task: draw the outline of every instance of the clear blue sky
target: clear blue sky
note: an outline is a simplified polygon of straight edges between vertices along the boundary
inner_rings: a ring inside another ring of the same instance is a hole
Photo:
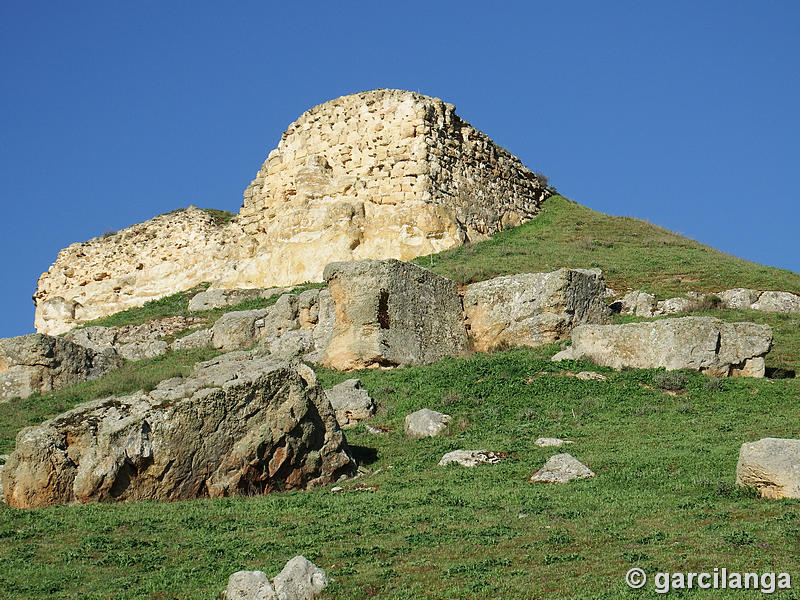
[[[599,211],[643,218],[731,253],[766,264],[800,271],[797,210],[800,157],[800,3],[791,1],[549,2],[363,2],[50,2],[6,0],[0,4],[0,186],[4,211],[0,226],[3,287],[0,296],[0,337],[32,332],[34,285],[63,247],[189,204],[238,211],[243,191],[287,125],[309,107],[344,94],[381,87],[416,90],[455,103],[459,114],[523,160],[531,169],[545,173],[562,194]]]

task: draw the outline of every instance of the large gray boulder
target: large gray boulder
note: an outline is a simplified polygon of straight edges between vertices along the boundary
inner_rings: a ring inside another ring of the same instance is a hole
[[[273,587],[266,574],[261,571],[239,571],[232,574],[224,591],[222,592],[220,600],[277,600],[277,595]]]
[[[395,260],[363,260],[359,261],[333,263],[326,266],[324,273],[335,308],[335,323],[333,334],[322,361],[325,366],[342,370],[362,368],[428,364],[446,357],[463,354],[467,348],[467,338],[462,316],[462,305],[455,283],[416,265]]]
[[[722,301],[723,306],[730,309],[748,309],[768,312],[787,313],[800,313],[800,295],[784,291],[765,291],[743,288],[736,288],[723,291],[717,294]]]
[[[15,448],[1,474],[6,501],[12,507],[29,508],[66,503],[123,500],[176,500],[199,497],[265,493],[331,483],[354,471],[355,465],[331,406],[318,386],[308,384],[291,364],[242,352],[233,352],[198,365],[191,377],[166,380],[151,391],[87,402],[36,427],[25,428],[17,436]]]
[[[224,351],[230,351],[249,348],[254,346],[258,340],[264,324],[264,317],[270,312],[268,308],[243,311],[235,311],[224,314],[216,321],[212,328],[212,344],[214,348]]]
[[[302,556],[296,556],[287,562],[284,568],[274,579],[274,587],[279,600],[310,600],[322,592],[329,582],[329,578],[324,570]]]
[[[324,391],[335,412],[338,423],[342,427],[348,427],[356,425],[360,421],[372,417],[375,413],[375,404],[368,391],[364,389],[359,379],[349,379],[339,384],[335,385],[330,389]]]
[[[100,376],[122,364],[122,359],[111,349],[100,352],[87,348],[64,339],[42,334],[33,334],[22,336],[0,339],[0,403],[16,397],[24,398],[34,393],[43,393]]]
[[[764,291],[759,296],[757,300],[752,304],[751,309],[758,310],[769,312],[788,313],[800,313],[800,296],[789,292],[779,291]]]
[[[764,498],[776,499],[785,498],[800,498],[800,439],[765,438],[751,443],[745,443],[741,446],[736,473],[736,484],[757,489]]]
[[[615,325],[581,325],[572,331],[572,347],[553,356],[553,360],[586,359],[601,365],[619,369],[624,367],[643,368],[689,369],[704,372],[714,376],[764,376],[764,356],[772,346],[772,332],[769,326],[746,322],[730,323],[712,317],[683,317],[650,322]]]
[[[537,346],[566,339],[574,326],[584,323],[606,323],[611,313],[603,300],[606,290],[604,278],[599,270],[561,269],[555,272],[521,274],[498,277],[467,286],[463,299],[464,314],[472,346],[476,351],[485,351],[500,345],[516,346],[520,345]]]

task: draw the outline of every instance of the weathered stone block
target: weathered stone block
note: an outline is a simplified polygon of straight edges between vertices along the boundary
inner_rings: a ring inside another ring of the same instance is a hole
[[[428,364],[445,357],[458,355],[466,352],[467,340],[462,317],[462,307],[455,283],[414,264],[391,260],[381,261],[367,260],[327,265],[325,275],[335,308],[335,324],[332,337],[323,357],[323,365],[342,370],[370,367]]]
[[[600,271],[576,269],[561,269],[555,272],[512,275],[494,278],[467,286],[463,300],[466,323],[473,348],[478,351],[486,351],[498,345],[516,346],[521,345],[537,346],[566,339],[574,326],[584,323],[606,323],[610,315],[610,311],[603,301],[605,293],[605,282]]]

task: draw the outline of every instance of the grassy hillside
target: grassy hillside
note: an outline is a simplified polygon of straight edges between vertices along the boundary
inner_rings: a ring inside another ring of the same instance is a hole
[[[610,287],[620,292],[630,289],[642,289],[663,298],[690,290],[705,292],[741,287],[790,291],[800,293],[800,274],[761,265],[731,256],[638,219],[605,215],[580,205],[560,196],[554,196],[546,201],[539,216],[524,225],[495,235],[488,241],[470,244],[435,255],[417,258],[414,262],[463,283],[468,283],[506,274],[551,271],[561,267],[602,268]]]
[[[346,431],[348,441],[367,475],[341,484],[346,491],[334,494],[329,487],[307,492],[169,503],[102,504],[19,511],[0,505],[0,596],[4,598],[188,600],[214,598],[234,570],[261,569],[274,576],[290,557],[301,553],[327,570],[334,579],[323,599],[606,599],[656,597],[651,583],[644,594],[626,588],[624,574],[636,565],[652,576],[656,571],[770,571],[800,573],[800,501],[765,501],[733,484],[739,445],[764,437],[796,437],[800,408],[800,380],[711,379],[696,373],[606,369],[579,362],[551,363],[554,345],[450,359],[425,367],[343,373],[318,369],[323,387],[358,376],[380,406],[373,423],[390,429],[386,436],[370,436],[360,427]],[[553,197],[534,221],[481,242],[415,261],[462,283],[509,273],[547,271],[564,266],[601,268],[615,290],[643,289],[664,298],[690,290],[715,291],[739,286],[800,292],[800,275],[738,259],[639,220],[600,214],[560,197]],[[182,374],[215,351],[185,351],[131,364],[102,378],[48,394],[0,404],[0,454],[11,452],[15,433],[88,399],[151,388],[161,379]],[[776,340],[766,366],[800,371],[800,316],[715,309],[704,313],[732,321],[749,320],[772,325]],[[203,313],[188,312],[191,290],[91,323],[106,325],[134,324],[171,315],[203,315],[209,324],[226,311],[269,306],[277,297]],[[551,455],[567,450],[595,471],[598,477],[561,486],[535,485],[526,481]],[[448,436],[410,442],[403,434],[403,416],[424,406],[454,415]],[[436,466],[443,453],[457,449],[486,449],[510,454],[501,464],[468,468]],[[559,436],[576,442],[562,450],[534,446],[539,436]],[[714,598],[762,598],[760,591],[715,591]],[[605,373],[606,381],[584,381],[571,376],[582,369]]]
[[[794,436],[800,413],[800,388],[796,380],[711,380],[699,374],[665,377],[657,371],[595,369],[610,376],[601,382],[579,380],[564,373],[593,367],[587,364],[556,365],[548,360],[555,347],[447,360],[428,367],[352,373],[319,372],[325,386],[358,375],[380,406],[375,422],[393,429],[386,437],[369,436],[362,429],[348,430],[347,438],[370,474],[345,484],[340,495],[326,489],[259,497],[165,503],[153,502],[60,507],[30,511],[0,508],[0,585],[4,598],[195,600],[213,598],[235,569],[262,569],[274,575],[288,558],[301,553],[326,568],[336,580],[323,597],[331,599],[400,599],[639,598],[625,587],[623,576],[634,565],[648,571],[709,570],[716,566],[745,570],[800,572],[800,501],[763,501],[732,485],[740,443],[766,436]],[[554,486],[529,484],[527,477],[559,450],[538,448],[532,443],[537,436],[559,436],[576,441],[567,450],[598,473],[595,479]],[[449,436],[411,442],[401,432],[404,415],[423,406],[453,414],[454,424]],[[506,461],[469,469],[435,465],[444,452],[460,448],[488,449],[512,454]],[[716,592],[713,597],[758,598],[760,592]]]

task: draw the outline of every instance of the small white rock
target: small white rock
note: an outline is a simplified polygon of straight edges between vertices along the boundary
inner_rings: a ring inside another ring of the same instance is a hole
[[[542,468],[532,474],[529,481],[536,483],[566,483],[575,479],[583,479],[595,477],[595,473],[569,454],[565,453],[553,456],[549,459]]]
[[[473,467],[479,464],[493,464],[498,462],[502,459],[496,453],[484,450],[458,450],[446,453],[438,463],[439,466],[445,466],[452,463],[456,463],[465,467]]]
[[[535,440],[534,444],[540,447],[560,447],[565,444],[570,444],[574,443],[574,441],[559,439],[561,438],[541,437]]]

